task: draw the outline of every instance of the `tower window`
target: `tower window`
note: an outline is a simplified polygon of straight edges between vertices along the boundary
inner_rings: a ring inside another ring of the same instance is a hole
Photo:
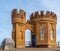
[[[54,38],[54,31],[52,27],[51,29],[51,40],[55,39]]]
[[[44,27],[42,27],[41,30],[41,40],[45,39],[44,38]]]

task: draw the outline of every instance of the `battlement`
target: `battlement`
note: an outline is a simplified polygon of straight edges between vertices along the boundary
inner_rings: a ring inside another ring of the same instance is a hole
[[[14,17],[18,17],[25,18],[26,16],[26,12],[24,10],[20,9],[19,14],[17,10],[18,9],[13,9],[12,12],[12,19]]]
[[[57,17],[55,13],[54,12],[46,11],[46,13],[43,12],[45,11],[40,11],[40,13],[37,11],[33,13],[30,15],[30,20],[38,18],[49,18],[56,19],[57,21]]]

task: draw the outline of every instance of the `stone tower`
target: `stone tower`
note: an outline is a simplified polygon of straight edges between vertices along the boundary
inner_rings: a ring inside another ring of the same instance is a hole
[[[15,47],[18,48],[25,48],[25,33],[24,35],[25,29],[25,25],[26,21],[25,16],[26,18],[26,12],[25,14],[24,10],[20,10],[19,14],[17,10],[18,9],[14,9],[12,12],[12,22],[13,26],[12,37],[14,39],[15,43]]]
[[[47,11],[44,15],[44,11],[41,11],[40,14],[37,10],[36,12],[31,14],[30,17],[30,21],[29,19],[26,23],[26,12],[25,14],[24,10],[20,10],[19,14],[17,11],[17,9],[14,9],[12,12],[12,22],[13,26],[12,35],[13,40],[14,39],[16,46],[16,48],[25,48],[25,30],[27,29],[31,30],[31,46],[34,47],[40,47],[44,48],[42,47],[49,48],[56,48],[56,29],[57,17],[55,13],[53,12]]]
[[[34,32],[33,33],[36,37],[36,46],[38,47],[42,47],[55,48],[56,46],[56,28],[57,18],[55,13],[48,11],[44,14],[44,11],[41,11],[39,15],[39,12],[35,11],[37,12],[31,14],[30,19],[31,24],[34,25]]]

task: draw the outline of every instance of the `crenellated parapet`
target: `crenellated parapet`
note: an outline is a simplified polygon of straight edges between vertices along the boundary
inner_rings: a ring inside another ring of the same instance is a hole
[[[17,10],[18,9],[13,9],[12,12],[12,23],[25,23],[26,19],[26,12],[24,10],[20,9],[19,13]]]
[[[45,11],[40,11],[40,13],[37,11],[33,13],[30,15],[30,20],[32,20],[40,18],[46,18],[53,19],[57,20],[57,17],[55,13],[54,12],[46,11],[46,13],[43,12]]]
[[[26,16],[26,12],[24,10],[20,9],[19,14],[17,10],[18,9],[13,9],[12,13],[12,17],[18,17],[25,18]]]

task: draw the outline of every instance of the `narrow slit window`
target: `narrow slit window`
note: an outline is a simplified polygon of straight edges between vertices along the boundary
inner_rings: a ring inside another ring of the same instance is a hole
[[[45,39],[44,38],[44,27],[42,27],[41,30],[41,40]]]
[[[24,31],[20,30],[20,40],[23,40],[23,32]]]
[[[52,27],[51,29],[51,40],[55,39],[54,38],[54,31]]]

